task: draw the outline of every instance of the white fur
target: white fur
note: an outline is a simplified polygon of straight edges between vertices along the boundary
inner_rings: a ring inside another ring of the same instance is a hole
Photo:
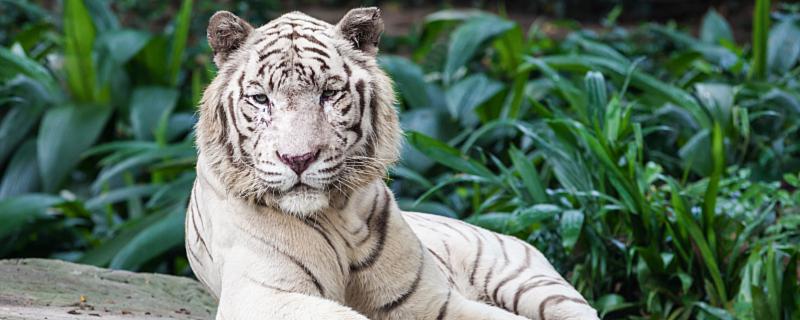
[[[336,27],[299,13],[290,13],[257,29],[229,13],[217,13],[211,18],[209,37],[220,72],[204,93],[197,130],[198,150],[197,177],[187,212],[186,245],[189,261],[197,277],[219,300],[217,319],[371,319],[375,320],[426,319],[597,319],[596,313],[535,248],[517,239],[493,233],[455,220],[418,213],[401,212],[382,179],[386,168],[397,159],[401,135],[390,80],[375,64],[377,35],[383,28],[377,8],[351,10]],[[280,161],[280,154],[303,154],[317,149],[320,156],[300,176]],[[270,103],[256,103],[254,96],[267,94]],[[336,101],[322,99],[326,91],[336,91]]]

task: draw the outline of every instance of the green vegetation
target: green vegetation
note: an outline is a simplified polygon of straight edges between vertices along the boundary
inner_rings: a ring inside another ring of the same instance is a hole
[[[799,268],[800,246],[800,18],[797,6],[773,6],[766,0],[756,0],[751,43],[735,43],[730,25],[712,9],[704,16],[697,38],[676,25],[645,24],[631,29],[615,25],[616,10],[599,29],[571,29],[565,39],[549,38],[537,22],[527,30],[505,18],[477,11],[442,11],[432,14],[407,36],[384,40],[407,55],[382,54],[379,61],[395,80],[407,141],[401,164],[392,170],[390,183],[403,208],[454,217],[526,240],[538,247],[607,318],[668,319],[795,319],[800,316]],[[27,22],[0,40],[0,140],[0,257],[45,256],[116,268],[190,274],[182,247],[184,209],[194,176],[193,114],[202,89],[214,73],[204,41],[186,41],[203,21],[194,21],[192,0],[185,0],[163,33],[123,27],[102,0],[68,0],[60,18],[30,4],[11,0],[3,4]]]

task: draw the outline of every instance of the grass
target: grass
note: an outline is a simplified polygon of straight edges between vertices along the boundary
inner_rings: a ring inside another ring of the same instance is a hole
[[[631,29],[614,25],[619,10],[612,12],[600,30],[573,28],[565,39],[548,38],[537,23],[526,29],[511,20],[484,12],[441,11],[431,15],[408,35],[386,40],[408,55],[382,53],[378,61],[395,81],[406,139],[402,162],[391,171],[389,182],[402,208],[454,217],[534,243],[608,319],[793,319],[800,315],[798,280],[800,205],[800,82],[800,17],[797,6],[770,6],[769,1],[756,0],[752,43],[734,44],[731,26],[715,11],[709,10],[696,37],[679,26],[647,23]],[[183,214],[194,175],[195,150],[192,141],[195,107],[203,87],[213,77],[207,44],[190,42],[197,4],[184,0],[175,18],[160,32],[125,28],[103,1],[67,1],[58,18],[32,5],[5,4],[17,14],[30,17],[0,48],[0,178],[0,257],[49,257],[123,269],[190,275],[183,249]]]

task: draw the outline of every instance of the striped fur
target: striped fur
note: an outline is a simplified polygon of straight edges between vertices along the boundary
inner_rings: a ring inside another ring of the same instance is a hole
[[[204,93],[197,130],[198,157],[197,174],[186,216],[186,246],[188,259],[198,279],[219,299],[218,319],[597,319],[596,313],[535,248],[517,239],[488,231],[456,220],[419,213],[401,212],[382,178],[387,167],[397,160],[400,134],[390,80],[375,63],[377,37],[383,29],[378,9],[365,8],[353,10],[334,26],[299,13],[290,13],[256,29],[230,13],[218,13],[210,20],[209,39],[220,72]],[[298,173],[281,162],[280,154],[305,152],[311,148],[320,154],[307,169]]]

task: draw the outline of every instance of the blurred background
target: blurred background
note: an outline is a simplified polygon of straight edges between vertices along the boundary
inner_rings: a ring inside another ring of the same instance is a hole
[[[205,37],[207,19],[217,10],[230,10],[258,26],[287,11],[300,10],[334,24],[351,6],[380,5],[387,25],[378,62],[395,80],[402,122],[407,134],[401,163],[392,169],[387,180],[403,208],[449,216],[521,238],[538,247],[607,319],[800,319],[799,267],[800,247],[800,82],[800,3],[766,1],[582,0],[507,2],[475,1],[118,1],[88,0],[38,1],[0,0],[0,258],[45,257],[120,269],[192,276],[183,247],[183,218],[194,174],[193,124],[201,92],[216,72]]]

